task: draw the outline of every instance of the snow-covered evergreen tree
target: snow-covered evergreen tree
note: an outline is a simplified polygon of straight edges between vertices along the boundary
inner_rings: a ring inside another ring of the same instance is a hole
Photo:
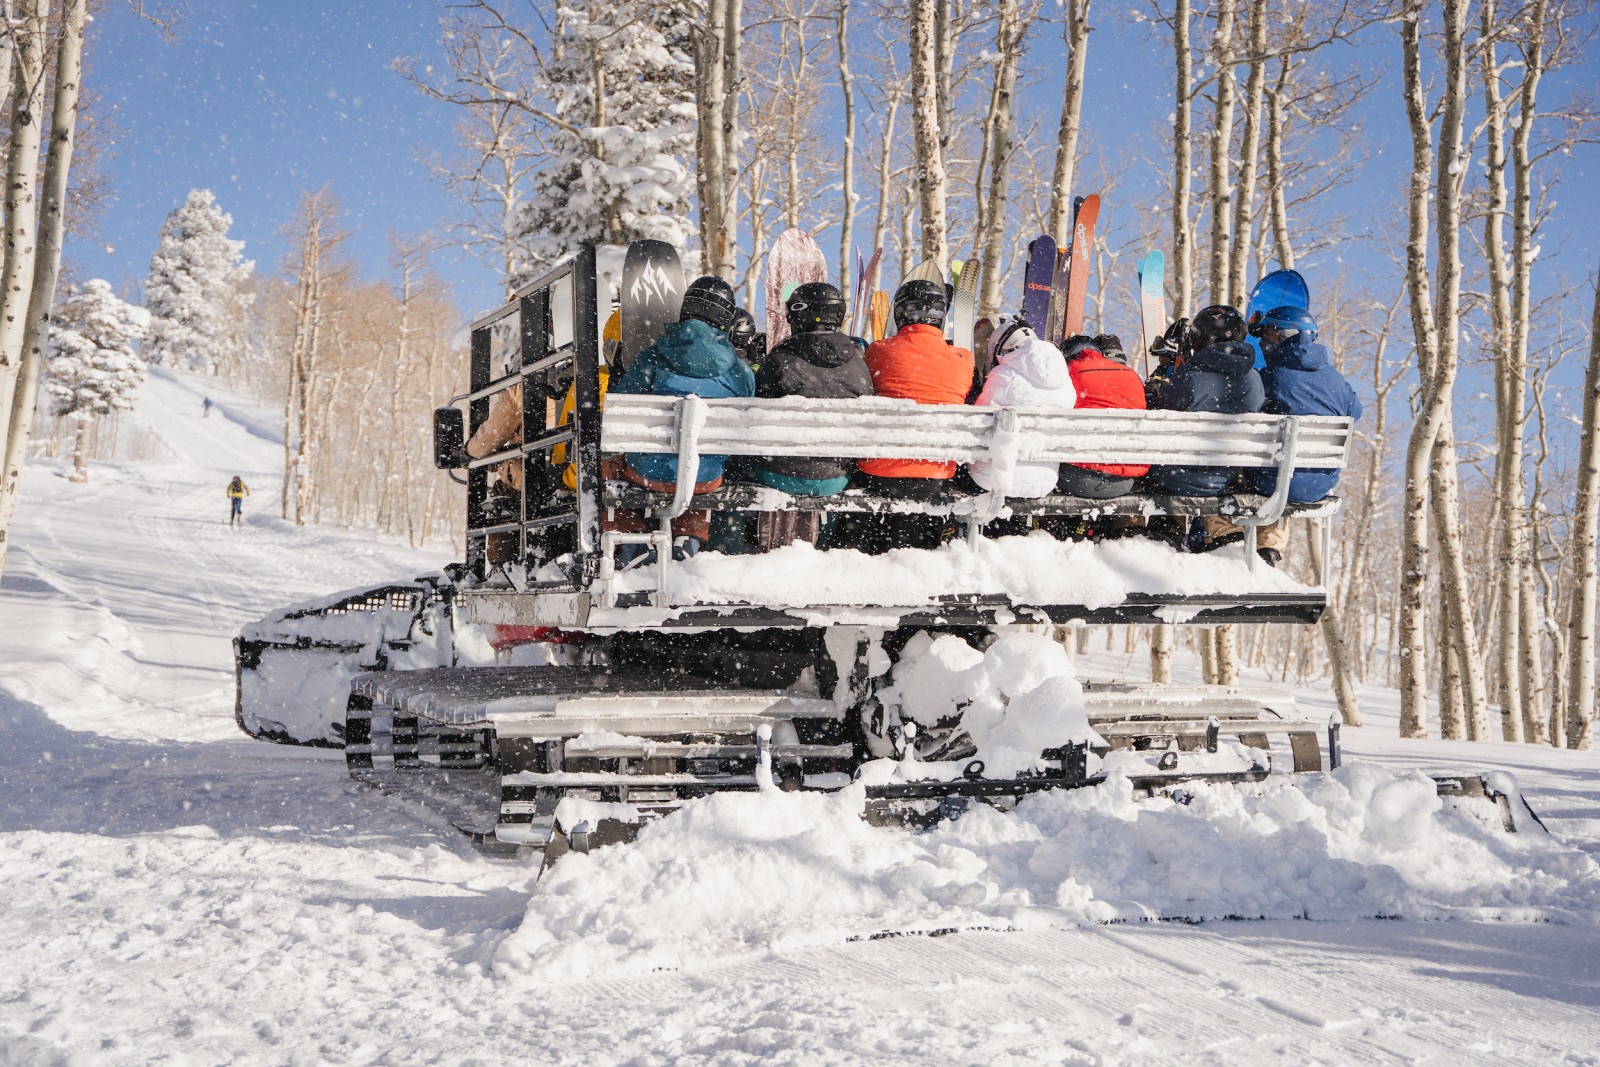
[[[145,301],[151,317],[150,329],[142,351],[151,364],[181,366],[216,374],[220,365],[232,356],[238,333],[228,322],[231,295],[253,270],[253,263],[242,259],[244,243],[226,236],[233,218],[218,208],[210,190],[191,190],[184,204],[172,211],[164,221],[145,283]]]
[[[152,319],[146,310],[117,298],[108,282],[93,278],[61,302],[53,318],[42,388],[51,401],[51,414],[76,421],[72,481],[86,481],[90,432],[96,417],[132,407],[132,393],[145,376],[146,364],[134,351],[133,342],[145,336]]]
[[[559,7],[554,45],[533,80],[556,122],[541,133],[551,158],[536,176],[519,220],[517,237],[535,261],[527,265],[530,272],[569,254],[585,241],[623,242],[650,237],[684,248],[695,228],[689,214],[695,186],[686,161],[694,150],[694,66],[690,32],[704,12],[702,4],[656,4],[643,0],[618,0],[610,3]]]

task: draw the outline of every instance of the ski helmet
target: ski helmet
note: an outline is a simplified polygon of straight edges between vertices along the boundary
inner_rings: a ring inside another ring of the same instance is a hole
[[[948,306],[946,287],[939,283],[927,280],[912,280],[902,284],[894,294],[893,315],[897,329],[913,323],[942,327]]]
[[[1200,347],[1226,342],[1243,341],[1247,334],[1244,320],[1237,310],[1225,305],[1211,305],[1197,313],[1191,323],[1195,346]]]
[[[757,334],[756,324],[752,315],[746,309],[735,307],[732,318],[727,330],[730,342],[748,361],[749,357],[749,349]]]
[[[1081,334],[1065,337],[1061,343],[1061,349],[1066,359],[1070,361],[1087,352],[1099,350],[1094,338],[1090,336]]]
[[[1111,334],[1103,334],[1095,337],[1093,347],[1108,359],[1127,365],[1128,358],[1119,336]]]
[[[1253,319],[1249,329],[1250,335],[1260,339],[1269,328],[1291,337],[1298,335],[1307,341],[1314,341],[1317,335],[1317,322],[1307,309],[1290,306],[1281,306]]]
[[[684,290],[679,320],[698,319],[719,330],[727,330],[733,321],[736,305],[733,289],[727,282],[715,276],[708,275],[696,279]]]
[[[840,290],[828,282],[807,282],[796,287],[790,294],[785,304],[787,320],[792,331],[796,333],[839,330],[844,322],[846,306]]]
[[[989,341],[988,351],[991,362],[998,360],[999,356],[1018,347],[1037,336],[1027,322],[1020,317],[1001,317],[994,326]]]

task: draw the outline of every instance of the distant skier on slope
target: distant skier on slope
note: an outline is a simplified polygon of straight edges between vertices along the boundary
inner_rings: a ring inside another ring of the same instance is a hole
[[[210,410],[212,406],[212,402],[210,401],[209,396],[203,397],[203,417],[209,417]]]
[[[230,513],[229,526],[237,525],[242,519],[242,499],[251,492],[240,477],[235,475],[227,487],[226,494],[230,501]]]

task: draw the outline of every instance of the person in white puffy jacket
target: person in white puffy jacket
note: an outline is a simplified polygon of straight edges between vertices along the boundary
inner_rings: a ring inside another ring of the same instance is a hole
[[[1076,396],[1067,364],[1059,348],[1039,338],[1021,319],[1001,320],[991,336],[990,352],[993,367],[974,403],[978,406],[1074,409]],[[1017,462],[1011,475],[1008,497],[1037,498],[1054,492],[1058,475],[1057,462]],[[970,464],[969,475],[984,491],[993,491],[1004,481],[991,460],[976,460]]]

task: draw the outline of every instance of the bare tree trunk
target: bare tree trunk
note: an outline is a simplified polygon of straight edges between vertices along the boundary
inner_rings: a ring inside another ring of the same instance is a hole
[[[1595,651],[1596,611],[1600,606],[1600,571],[1597,567],[1597,548],[1600,544],[1600,279],[1597,284],[1590,336],[1590,351],[1585,375],[1582,414],[1582,431],[1573,528],[1569,550],[1574,562],[1572,599],[1569,620],[1569,658],[1565,722],[1568,743],[1572,748],[1586,749],[1592,744],[1596,712],[1595,695]]]
[[[1282,155],[1286,121],[1284,100],[1290,68],[1290,59],[1286,56],[1280,59],[1279,72],[1275,87],[1270,94],[1268,111],[1267,178],[1271,191],[1271,222],[1279,265],[1284,269],[1293,269],[1295,260],[1288,224],[1286,182]]]
[[[1522,513],[1522,368],[1514,366],[1511,320],[1512,313],[1503,224],[1507,213],[1505,108],[1500,87],[1501,73],[1496,53],[1497,0],[1483,0],[1480,7],[1482,71],[1485,115],[1485,182],[1487,201],[1484,218],[1484,254],[1488,277],[1488,300],[1497,415],[1495,493],[1500,520],[1496,525],[1496,566],[1493,578],[1498,606],[1498,690],[1504,738],[1521,739],[1522,721],[1520,610],[1519,526]]]
[[[890,187],[895,126],[903,92],[903,83],[897,82],[887,94],[886,110],[882,123],[878,180],[879,201],[874,228],[874,249],[883,249],[886,245],[891,212],[891,200]],[[868,279],[869,288],[877,286],[876,279]]]
[[[842,213],[838,280],[841,291],[848,293],[851,261],[850,255],[854,237],[854,225],[859,199],[854,183],[856,126],[855,119],[854,78],[848,64],[848,19],[850,0],[838,0],[836,23],[839,77],[844,109],[842,168]]]
[[[1173,187],[1172,210],[1175,301],[1172,313],[1175,319],[1193,313],[1193,250],[1190,224],[1192,155],[1191,140],[1191,115],[1193,95],[1192,58],[1190,47],[1190,0],[1174,0],[1173,30],[1175,61],[1175,97],[1173,127]]]
[[[943,0],[911,0],[911,72],[915,163],[921,220],[921,255],[944,268],[948,266],[946,203],[946,174],[941,144],[938,29],[935,16]]]
[[[1459,213],[1463,108],[1465,101],[1465,32],[1466,0],[1444,0],[1445,87],[1440,105],[1440,135],[1437,153],[1432,151],[1431,124],[1421,72],[1421,0],[1408,0],[1400,18],[1405,94],[1413,148],[1406,270],[1420,382],[1421,406],[1413,425],[1406,453],[1400,576],[1400,733],[1408,737],[1425,736],[1426,697],[1423,606],[1428,566],[1428,497],[1435,446],[1451,415],[1451,399],[1457,367],[1460,286]],[[1437,296],[1428,277],[1429,201],[1437,210]],[[1458,588],[1444,596],[1461,604]],[[1453,586],[1455,574],[1442,574],[1443,583]],[[1430,169],[1438,171],[1430,184]]]
[[[1452,427],[1453,403],[1447,394],[1443,399],[1446,409],[1442,426],[1435,442],[1430,491],[1440,553],[1439,581],[1441,598],[1448,602],[1452,623],[1440,635],[1455,644],[1463,711],[1467,718],[1469,738],[1487,739],[1487,689],[1469,589],[1465,548],[1460,523],[1458,474]],[[1503,725],[1514,732],[1506,735],[1505,740],[1521,741],[1521,722],[1520,718]]]
[[[1008,194],[1013,149],[1012,138],[1014,95],[1022,32],[1017,0],[998,0],[998,49],[989,117],[988,156],[990,172],[988,195],[980,206],[980,218],[983,224],[976,243],[981,250],[976,262],[963,269],[982,269],[979,314],[988,317],[998,313],[1001,305],[1001,283],[1004,272],[1004,236],[1006,231]]]
[[[9,407],[0,406],[0,414],[7,418],[4,453],[0,457],[0,572],[3,572],[9,541],[8,533],[20,488],[20,477],[32,424],[62,252],[69,176],[73,155],[82,76],[82,61],[88,0],[66,0],[56,42],[56,71],[50,138],[42,184],[42,205],[37,230],[38,253],[33,256],[31,280],[26,303],[6,301],[5,318],[17,313],[23,320],[21,364]],[[7,216],[8,243],[13,223]],[[8,206],[16,199],[8,189]],[[19,43],[19,73],[23,72]],[[36,114],[31,125],[39,125]],[[32,215],[31,202],[25,212]]]
[[[1171,684],[1171,668],[1173,628],[1169,625],[1156,625],[1151,628],[1150,651],[1150,670],[1152,684]]]
[[[1065,82],[1051,187],[1051,196],[1046,230],[1064,249],[1070,240],[1072,188],[1074,179],[1090,30],[1090,11],[1092,0],[1065,0],[1063,35],[1067,51]]]
[[[1246,271],[1249,254],[1254,245],[1252,238],[1252,222],[1259,164],[1258,160],[1264,114],[1268,10],[1268,0],[1249,0],[1249,74],[1246,88],[1239,179],[1236,187],[1234,212],[1235,230],[1227,289],[1229,305],[1244,308],[1246,294]]]
[[[1215,101],[1209,158],[1209,195],[1212,210],[1210,263],[1208,277],[1209,300],[1213,303],[1228,303],[1230,295],[1227,291],[1233,234],[1231,189],[1229,169],[1236,87],[1233,71],[1233,34],[1236,17],[1236,0],[1217,0],[1214,31],[1211,48],[1211,61],[1216,67]]]
[[[1466,714],[1461,699],[1461,670],[1457,644],[1449,638],[1449,630],[1457,624],[1450,602],[1444,600],[1440,607],[1441,626],[1436,644],[1440,660],[1438,699],[1441,738],[1448,740],[1480,740],[1471,720]]]
[[[1329,602],[1319,622],[1329,662],[1329,668],[1343,725],[1358,727],[1363,724],[1349,669],[1349,658],[1340,624],[1343,607]],[[1328,588],[1328,561],[1323,558],[1322,542],[1312,522],[1303,522],[1315,580]]]
[[[92,421],[85,417],[78,420],[74,436],[74,444],[72,461],[73,468],[68,480],[77,483],[86,483],[89,479],[88,466],[93,425]]]
[[[44,96],[43,75],[48,45],[49,0],[18,0],[15,24],[6,30],[14,41],[15,63],[6,172],[5,211],[5,250],[3,271],[0,275],[0,412],[9,415],[22,368],[24,331],[29,320],[30,287],[36,253],[36,185]]]

